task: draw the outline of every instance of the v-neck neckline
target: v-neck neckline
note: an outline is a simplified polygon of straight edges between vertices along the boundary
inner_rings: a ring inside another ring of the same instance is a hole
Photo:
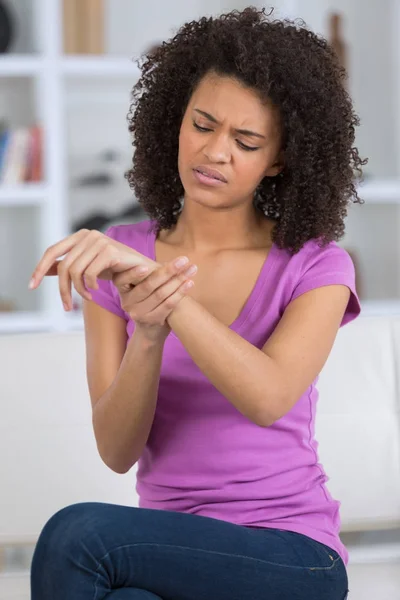
[[[278,249],[275,243],[272,243],[271,247],[264,261],[255,283],[241,311],[237,317],[228,327],[230,329],[236,332],[245,324],[256,304],[267,281],[267,275],[271,268],[275,259],[275,255]],[[148,255],[152,260],[157,261],[156,256],[156,233],[153,226],[155,224],[150,220],[147,236],[147,247]]]

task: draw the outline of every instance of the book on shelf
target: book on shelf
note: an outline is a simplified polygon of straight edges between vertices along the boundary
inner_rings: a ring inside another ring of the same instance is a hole
[[[104,0],[63,0],[63,22],[64,50],[65,54],[104,54]]]
[[[12,129],[4,127],[0,135],[0,185],[16,185],[28,182],[37,182],[41,181],[43,177],[42,158],[42,133],[40,125],[36,125],[29,127],[23,127]]]
[[[81,42],[82,38],[81,33],[81,25],[82,21],[80,13],[80,9],[82,4],[79,0],[63,0],[63,26],[64,48],[65,54],[78,54],[82,52],[81,47]]]

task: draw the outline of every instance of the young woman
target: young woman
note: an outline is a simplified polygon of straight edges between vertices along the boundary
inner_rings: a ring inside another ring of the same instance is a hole
[[[326,490],[326,476],[318,460],[314,429],[317,394],[315,383],[333,345],[338,329],[359,315],[353,264],[348,254],[335,243],[342,235],[348,202],[358,200],[354,181],[364,163],[353,145],[357,118],[343,83],[344,73],[328,44],[299,24],[276,21],[253,8],[185,24],[173,39],[153,51],[144,61],[141,80],[135,87],[129,121],[135,148],[133,167],[126,176],[149,216],[148,222],[113,227],[104,234],[81,230],[49,248],[34,272],[31,288],[37,287],[46,273],[58,272],[61,296],[67,311],[71,305],[71,283],[83,295],[89,386],[93,409],[93,424],[99,452],[106,465],[122,474],[138,463],[137,486],[141,508],[91,503],[69,506],[50,518],[38,542],[32,565],[32,600],[268,600],[342,600],[347,597],[346,551],[339,538],[339,504]]]

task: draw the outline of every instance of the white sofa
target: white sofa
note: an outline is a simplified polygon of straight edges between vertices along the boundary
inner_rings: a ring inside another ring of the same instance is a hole
[[[0,433],[0,483],[0,543],[34,541],[46,520],[61,507],[76,502],[93,500],[131,505],[136,503],[134,471],[122,476],[109,471],[98,456],[91,425],[90,405],[85,374],[84,340],[82,331],[73,333],[14,335],[0,336],[0,400],[1,404]],[[320,399],[317,426],[321,461],[330,477],[329,485],[333,495],[342,501],[343,529],[349,531],[400,526],[400,318],[371,318],[363,317],[340,331],[330,358],[320,378]]]

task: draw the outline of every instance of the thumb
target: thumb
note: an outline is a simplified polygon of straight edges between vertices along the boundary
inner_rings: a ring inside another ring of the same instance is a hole
[[[139,265],[126,270],[121,273],[115,273],[112,279],[114,284],[118,289],[120,293],[125,293],[131,290],[142,281],[147,278],[152,269],[145,265]]]

